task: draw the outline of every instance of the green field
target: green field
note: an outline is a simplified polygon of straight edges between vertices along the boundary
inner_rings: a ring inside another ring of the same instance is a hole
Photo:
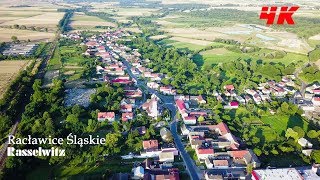
[[[210,50],[209,50],[202,52],[198,55],[194,56],[194,61],[198,62],[202,60],[204,65],[209,65],[223,63],[239,59],[239,58],[244,59],[252,58],[255,59],[261,59],[267,62],[278,62],[287,65],[294,62],[303,61],[307,61],[307,56],[305,55],[293,53],[287,53],[284,57],[280,58],[273,58],[271,59],[263,57],[263,54],[272,52],[272,50],[267,49],[263,49],[258,52],[250,53],[243,53],[231,51],[225,48],[218,48]]]
[[[106,21],[102,19],[94,16],[80,15],[76,15],[74,16],[73,16],[71,20],[74,21],[87,21],[100,22],[104,22]]]
[[[308,130],[308,123],[302,119],[296,116],[290,116],[292,117],[286,116],[264,116],[260,119],[266,124],[269,124],[273,130],[274,129],[278,134],[280,134],[284,135],[285,131],[289,128],[294,128],[292,127],[297,126],[301,127],[306,133]]]
[[[62,65],[60,54],[59,48],[57,47],[54,52],[53,56],[50,60],[48,65],[48,69],[51,70],[55,69],[59,69]]]

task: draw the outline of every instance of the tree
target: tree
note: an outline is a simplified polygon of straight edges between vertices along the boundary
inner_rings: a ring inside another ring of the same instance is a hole
[[[0,134],[2,139],[3,137],[2,135],[6,132],[7,132],[10,127],[10,125],[13,123],[11,123],[9,118],[8,116],[4,116],[0,115]]]
[[[78,117],[76,116],[78,115],[71,114],[67,116],[66,121],[67,122],[71,124],[77,124],[79,121]]]
[[[198,119],[199,124],[200,123],[204,121],[206,119],[202,116],[199,116]]]
[[[119,142],[120,140],[121,134],[117,133],[108,133],[106,136],[106,141],[105,145],[107,149],[107,152],[110,154],[115,154],[120,152],[120,147],[118,146],[120,146]]]
[[[314,163],[320,163],[320,150],[314,150],[311,155],[312,159],[316,162]]]
[[[299,136],[300,135],[291,128],[288,128],[285,134],[285,136],[287,139],[292,138],[295,140],[298,140]]]
[[[262,152],[259,148],[254,148],[253,150],[256,155],[259,156],[263,153]]]
[[[312,139],[317,138],[319,136],[318,132],[314,130],[310,130],[307,134],[308,137]]]
[[[246,170],[248,174],[251,174],[253,170],[253,166],[250,162],[249,164],[247,164]]]
[[[17,36],[12,36],[11,39],[13,42],[17,42],[18,40]]]
[[[298,137],[301,138],[305,136],[305,132],[304,131],[301,127],[297,126],[295,126],[294,125],[293,130],[298,133]]]
[[[46,119],[45,122],[45,129],[46,127],[45,133],[47,136],[52,135],[50,136],[54,136],[55,131],[53,123],[51,118],[50,117]]]
[[[19,29],[19,25],[18,24],[14,24],[13,27],[13,28],[18,29]]]
[[[22,25],[21,24],[20,29],[24,30],[28,28],[24,25]]]

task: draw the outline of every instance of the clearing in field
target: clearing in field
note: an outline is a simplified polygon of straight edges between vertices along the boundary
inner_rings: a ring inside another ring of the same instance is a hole
[[[0,75],[0,97],[1,99],[4,93],[5,93],[8,86],[11,82],[13,80],[14,80],[19,72],[28,66],[31,61],[29,60],[12,60],[10,61],[0,61],[0,70],[1,68]]]
[[[7,42],[12,41],[10,37],[15,36],[19,39],[17,40],[23,40],[27,41],[29,39],[32,41],[49,41],[53,39],[54,37],[54,33],[44,32],[40,32],[28,30],[12,29],[4,28],[0,28],[0,41],[3,42]]]

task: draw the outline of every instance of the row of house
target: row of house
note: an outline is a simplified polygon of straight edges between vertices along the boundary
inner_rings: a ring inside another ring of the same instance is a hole
[[[153,72],[153,70],[145,66],[151,61],[147,59],[145,60],[141,59],[141,55],[136,48],[131,52],[133,53],[123,52],[119,54],[128,61],[132,66],[131,70],[133,74],[142,78],[144,78],[148,80],[147,85],[149,88],[157,90],[162,93],[166,95],[176,95],[176,90],[171,86],[167,85],[163,85],[161,82],[162,79],[167,78],[168,78],[166,74]]]
[[[208,114],[207,111],[199,110],[193,110],[189,108],[189,105],[192,104],[205,104],[206,102],[202,96],[201,95],[197,96],[190,96],[179,95],[175,96],[175,102],[179,112],[185,124],[192,125],[196,124],[197,123],[197,119],[201,116],[205,118]]]
[[[206,104],[206,100],[201,96],[179,95],[175,95],[175,102],[182,119],[184,123],[181,126],[181,135],[186,136],[188,140],[188,143],[195,152],[199,161],[204,163],[208,169],[228,169],[234,167],[245,167],[249,164],[256,168],[260,166],[260,162],[251,149],[241,149],[239,141],[231,132],[226,124],[222,122],[212,125],[206,122],[202,123],[197,121],[201,116],[205,119],[210,111],[198,108],[200,104]],[[234,94],[234,87],[230,85],[225,88],[230,94]]]
[[[120,30],[118,31],[112,31],[93,36],[89,38],[84,40],[83,44],[87,45],[87,50],[85,54],[90,56],[99,57],[103,65],[96,66],[96,73],[99,77],[99,80],[107,83],[114,84],[119,84],[123,86],[124,90],[125,98],[121,100],[120,109],[120,114],[115,114],[115,112],[98,112],[98,121],[104,121],[113,122],[118,117],[122,122],[126,122],[134,119],[134,109],[138,107],[136,107],[136,100],[142,97],[143,94],[141,90],[135,86],[135,82],[126,72],[126,68],[120,60],[118,53],[128,50],[125,46],[117,44],[116,40],[122,37],[126,36],[126,33]]]

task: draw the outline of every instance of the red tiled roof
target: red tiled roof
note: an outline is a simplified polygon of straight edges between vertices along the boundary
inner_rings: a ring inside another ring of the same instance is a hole
[[[230,131],[226,124],[222,122],[216,125],[217,127],[218,129],[219,127],[219,131],[220,130],[222,135],[224,135],[228,133],[230,133]]]
[[[225,89],[228,90],[234,90],[234,86],[231,84],[229,85],[225,85]]]
[[[196,117],[194,116],[188,116],[183,119],[185,120],[190,120],[191,121],[196,120]]]
[[[236,159],[243,159],[244,157],[249,151],[245,150],[241,150],[237,151],[231,151],[231,156]]]
[[[192,115],[197,116],[195,115],[203,116],[207,116],[207,112],[201,111],[197,111],[195,112],[191,112],[188,114]]]
[[[230,106],[239,106],[239,103],[236,101],[232,101],[231,103],[230,101]]]
[[[145,150],[150,149],[158,149],[158,140],[146,140],[144,141],[143,142],[143,147]]]
[[[109,119],[110,118],[114,118],[115,117],[115,113],[113,112],[99,112],[98,114],[98,118],[105,118]]]
[[[183,100],[179,99],[177,101],[176,99],[176,104],[180,111],[181,110],[185,110],[186,108],[186,107]]]
[[[228,164],[228,160],[213,160],[214,167],[215,166],[228,166],[229,162]]]
[[[121,109],[124,110],[132,111],[132,105],[130,104],[124,104],[126,105],[121,105]]]
[[[316,101],[320,101],[320,97],[313,97],[313,100]]]
[[[115,79],[110,81],[113,83],[121,83],[128,84],[133,82],[131,80],[121,79]]]
[[[207,148],[209,149],[197,149],[199,155],[200,154],[212,154],[213,155],[214,154],[214,150],[211,148]]]
[[[130,113],[122,113],[122,121],[126,122],[127,121],[133,119],[133,113],[132,112]]]

